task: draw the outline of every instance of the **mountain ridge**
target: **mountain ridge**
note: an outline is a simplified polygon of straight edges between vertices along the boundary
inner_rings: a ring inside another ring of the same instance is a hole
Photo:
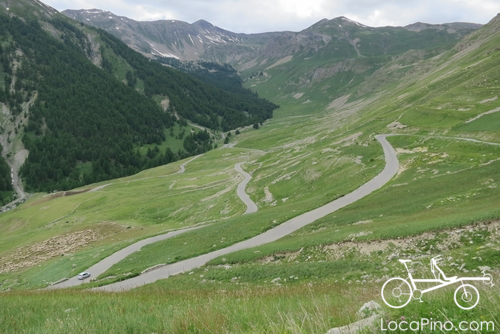
[[[118,16],[110,12],[104,11],[97,9],[89,10],[66,10],[61,13],[75,20],[106,30],[122,40],[134,49],[148,56],[153,55],[180,58],[184,55],[188,55],[189,60],[199,58],[195,55],[202,49],[204,44],[217,43],[226,43],[230,41],[238,41],[238,34],[230,32],[215,26],[209,22],[204,20],[199,20],[191,24],[186,22],[177,20],[137,21],[124,17]],[[182,34],[184,38],[179,38],[177,34]]]
[[[235,59],[229,57],[225,58],[217,55],[213,48],[228,46],[229,53],[237,53],[233,49],[254,47],[258,48],[277,38],[287,38],[309,32],[320,27],[331,24],[344,24],[374,31],[389,28],[402,28],[416,32],[429,29],[440,30],[447,29],[449,33],[456,33],[462,31],[470,31],[478,28],[482,25],[471,23],[448,23],[436,25],[424,23],[417,23],[403,27],[370,27],[342,16],[332,19],[323,19],[310,26],[298,32],[284,31],[246,34],[233,32],[220,28],[205,20],[201,19],[191,24],[183,21],[175,20],[137,21],[97,9],[83,10],[66,10],[61,13],[75,20],[104,29],[121,39],[134,49],[148,56],[163,56],[172,57],[182,60],[208,60],[235,63],[241,55],[234,55]],[[151,27],[156,27],[156,32],[152,32]]]

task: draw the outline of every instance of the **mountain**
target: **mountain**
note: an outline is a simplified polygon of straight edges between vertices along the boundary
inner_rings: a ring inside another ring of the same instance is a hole
[[[407,50],[413,42],[429,43],[425,48],[432,48],[439,44],[449,45],[482,25],[467,23],[455,23],[436,25],[418,23],[404,27],[372,28],[342,17],[331,20],[325,19],[300,32],[280,32],[253,34],[241,34],[228,31],[215,26],[207,21],[201,20],[192,24],[175,20],[166,20],[150,22],[140,22],[97,9],[90,10],[64,10],[63,14],[80,22],[106,30],[124,41],[129,46],[149,56],[171,57],[183,60],[202,60],[218,61],[235,65],[239,70],[254,66],[248,62],[264,56],[273,59],[292,55],[299,51],[314,52],[325,48],[330,51],[338,47],[338,42],[346,41],[351,47],[347,54],[364,55],[399,52],[403,48]],[[421,43],[411,47],[421,48]]]
[[[300,32],[280,32],[253,34],[236,34],[219,28],[205,21],[200,21],[190,24],[179,21],[138,22],[106,12],[98,10],[87,10],[71,11],[67,10],[64,14],[86,24],[102,28],[126,42],[129,46],[150,57],[157,58],[173,57],[182,60],[210,61],[230,64],[239,71],[244,80],[253,79],[253,85],[259,93],[282,100],[287,100],[299,96],[298,102],[313,100],[309,91],[319,91],[321,86],[325,93],[321,98],[332,100],[358,88],[359,84],[392,60],[414,50],[418,50],[420,59],[431,57],[450,49],[465,36],[482,25],[467,23],[455,23],[435,25],[418,23],[404,27],[385,27],[377,28],[369,27],[344,17],[339,17],[331,20],[325,19]]]
[[[206,83],[188,74],[150,61],[105,31],[85,26],[62,15],[53,9],[37,1],[24,0],[20,1],[0,1],[0,57],[1,65],[0,102],[4,111],[1,138],[4,156],[11,167],[12,178],[16,180],[19,169],[28,191],[51,191],[55,189],[70,189],[81,185],[127,175],[188,156],[202,153],[214,147],[213,139],[206,131],[185,134],[186,119],[212,129],[226,131],[233,128],[261,122],[271,117],[277,106],[242,88],[237,92],[225,90]]]

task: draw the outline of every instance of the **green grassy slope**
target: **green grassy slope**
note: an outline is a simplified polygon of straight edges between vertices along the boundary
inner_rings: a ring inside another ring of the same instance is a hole
[[[342,17],[331,20],[323,20],[299,33],[293,34],[293,37],[282,37],[267,41],[249,64],[242,61],[234,62],[234,66],[240,69],[245,78],[249,78],[250,85],[265,95],[289,101],[296,99],[298,104],[309,101],[325,103],[347,94],[359,96],[362,91],[371,92],[378,87],[371,87],[367,91],[362,88],[365,81],[381,68],[393,62],[394,58],[406,59],[407,62],[410,54],[419,60],[432,57],[449,49],[465,35],[473,30],[472,28],[454,29],[444,29],[436,27],[419,31],[413,31],[399,27],[373,28],[361,25],[346,18]],[[383,77],[377,77],[377,86],[384,81],[394,82],[411,69],[411,63],[399,66],[390,73],[385,72]]]

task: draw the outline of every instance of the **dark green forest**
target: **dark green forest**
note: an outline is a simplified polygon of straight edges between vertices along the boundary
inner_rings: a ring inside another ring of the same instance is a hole
[[[222,71],[220,76],[206,74],[208,70],[194,72],[192,77],[180,71],[161,65],[160,62],[165,63],[169,61],[164,59],[157,62],[151,61],[131,49],[114,36],[100,29],[99,32],[103,41],[118,55],[124,59],[135,69],[135,73],[128,75],[132,78],[136,77],[144,81],[144,91],[146,96],[159,95],[169,96],[171,108],[180,116],[203,126],[216,130],[227,131],[234,128],[253,124],[257,122],[261,123],[272,117],[274,111],[278,106],[264,99],[259,98],[257,94],[243,88],[241,80],[235,78],[228,68],[221,65],[205,63],[205,66],[219,67],[220,70],[226,68],[226,72]]]
[[[184,149],[174,153],[168,147],[163,153],[156,147],[143,156],[139,152],[138,148],[145,145],[159,145],[166,141],[165,130],[174,126],[175,122],[186,124],[184,119],[179,120],[170,113],[163,110],[151,97],[156,94],[167,95],[171,101],[171,107],[182,117],[215,129],[229,129],[269,118],[276,106],[266,101],[255,98],[255,106],[244,101],[238,101],[238,97],[176,70],[168,68],[146,58],[130,49],[120,41],[103,31],[97,32],[107,47],[125,60],[134,70],[127,74],[128,84],[120,83],[114,74],[111,62],[103,56],[102,69],[94,65],[89,59],[95,52],[80,27],[74,25],[65,18],[55,16],[47,22],[61,34],[59,39],[43,30],[38,21],[25,21],[14,17],[0,16],[0,58],[4,79],[3,89],[0,89],[0,101],[9,106],[13,117],[29,118],[24,130],[23,143],[30,153],[20,172],[28,191],[42,191],[65,190],[91,183],[133,174],[143,169],[164,164],[212,149],[213,145],[212,139],[207,132],[193,133],[184,138]],[[28,112],[23,112],[21,105],[36,95],[37,99]],[[134,88],[137,79],[144,81],[144,95]]]
[[[263,107],[267,101],[262,99],[257,99],[258,97],[257,93],[243,87],[243,81],[239,75],[237,70],[229,64],[224,64],[205,61],[181,61],[175,58],[157,57],[155,60],[162,64],[165,64],[189,74],[198,79],[215,87],[222,89],[227,92],[239,94],[240,101],[245,101],[248,103],[262,104]]]
[[[39,190],[70,189],[84,184],[135,173],[148,164],[147,158],[141,160],[134,151],[134,146],[153,143],[161,143],[165,138],[163,130],[174,123],[154,102],[122,84],[118,84],[112,75],[94,66],[81,50],[88,50],[85,37],[81,31],[62,20],[53,19],[50,23],[63,32],[62,43],[46,33],[35,21],[26,23],[16,18],[1,18],[0,33],[4,40],[12,39],[2,52],[2,64],[11,64],[19,54],[16,50],[21,50],[24,56],[20,56],[21,65],[15,74],[18,84],[14,98],[10,92],[9,85],[5,85],[4,95],[15,115],[20,110],[18,102],[28,98],[36,91],[39,96],[29,113],[29,121],[23,141],[30,154],[20,171],[29,190]],[[80,174],[76,168],[78,162],[92,162],[91,173]],[[12,74],[12,66],[4,66],[7,80]]]

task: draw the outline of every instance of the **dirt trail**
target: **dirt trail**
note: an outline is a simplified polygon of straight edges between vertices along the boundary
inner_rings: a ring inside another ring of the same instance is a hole
[[[180,169],[179,170],[176,174],[181,174],[185,172],[185,166],[189,163],[198,158],[202,156],[204,154],[199,154],[201,155],[198,155],[186,162],[180,165]]]

